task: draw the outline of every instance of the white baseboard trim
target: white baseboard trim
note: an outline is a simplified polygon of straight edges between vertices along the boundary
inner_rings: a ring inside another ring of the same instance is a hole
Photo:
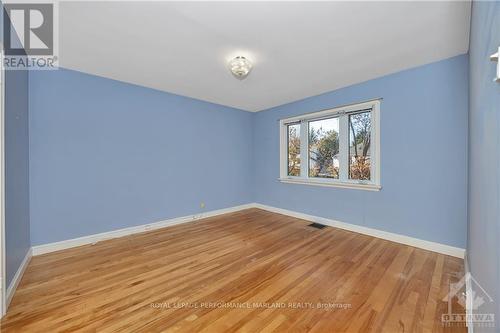
[[[13,297],[18,286],[29,263],[31,259],[32,255],[32,249],[30,248],[27,252],[17,271],[9,285],[6,291],[6,310],[7,310]]]
[[[293,211],[257,203],[246,204],[207,212],[199,214],[170,219],[152,223],[86,236],[32,247],[32,253],[34,256],[97,242],[105,240],[162,228],[201,219],[251,208],[258,208],[269,211],[323,224],[330,226],[355,232],[391,241],[427,250],[464,259],[465,253],[465,249],[460,248],[438,243],[380,230],[356,225]]]
[[[466,285],[466,311],[467,329],[468,333],[473,333],[473,331],[474,325],[472,321],[473,317],[473,300],[470,296],[472,295],[473,288],[472,290],[472,280],[471,278],[467,278],[465,279]],[[464,258],[464,264],[465,276],[471,276],[470,268],[469,264],[468,255],[466,251]]]
[[[465,249],[434,242],[424,240],[407,236],[362,226],[351,224],[330,219],[306,214],[285,209],[279,208],[257,203],[255,203],[254,207],[277,213],[286,215],[314,222],[367,235],[395,242],[423,249],[464,259],[465,253]]]
[[[238,211],[255,207],[255,205],[251,203],[217,210],[209,211],[198,214],[180,217],[126,228],[81,237],[57,242],[34,246],[32,247],[33,255],[35,256],[70,248],[94,243],[105,240],[143,232],[180,224],[190,222],[201,219]]]

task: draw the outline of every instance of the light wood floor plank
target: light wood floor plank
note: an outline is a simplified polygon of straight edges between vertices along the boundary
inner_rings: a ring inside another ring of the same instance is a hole
[[[463,260],[335,228],[313,229],[306,221],[257,209],[249,209],[238,212],[47,254],[33,258],[17,290],[7,314],[1,321],[2,332],[314,332],[466,332],[464,327],[442,327],[441,315],[449,310],[442,298],[447,294],[450,282],[457,282],[463,274]],[[463,313],[463,309],[455,299],[452,306],[454,312]]]

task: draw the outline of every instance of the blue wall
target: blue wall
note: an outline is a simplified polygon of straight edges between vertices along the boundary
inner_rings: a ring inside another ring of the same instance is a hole
[[[52,72],[34,71],[30,73],[30,135],[31,237],[33,245],[42,244],[200,212],[200,202],[205,201],[207,211],[251,202],[252,201],[465,248],[467,205],[467,120],[468,98],[468,57],[463,55],[436,63],[401,72],[322,95],[278,107],[255,114],[68,70]],[[382,190],[378,192],[279,183],[279,136],[278,119],[302,113],[383,96],[381,110]]]
[[[496,326],[498,331],[500,324],[500,199],[500,84],[492,82],[496,72],[496,64],[489,60],[489,56],[497,51],[500,44],[500,2],[473,2],[470,44],[470,98],[469,131],[469,222],[467,251],[471,272],[474,277],[496,302],[496,305],[488,302],[477,310],[483,313],[496,313]],[[475,328],[474,332],[481,332],[482,328]]]
[[[466,243],[467,169],[468,58],[466,54],[435,63],[408,70],[303,100],[273,108],[255,115],[254,138],[256,201],[260,203],[392,232],[464,248]],[[379,192],[279,183],[279,130],[278,119],[309,112],[380,97],[384,98],[381,104],[381,174],[382,190]]]
[[[6,281],[8,286],[30,247],[29,195],[29,146],[28,123],[28,73],[24,71],[6,71],[5,80],[5,191],[5,217],[6,261]]]
[[[219,209],[251,202],[252,144],[252,113],[247,112],[69,70],[30,72],[30,133],[31,239],[33,246],[201,212],[200,203],[205,201],[207,210]]]
[[[6,285],[9,285],[30,247],[29,195],[29,167],[28,102],[28,71],[6,71],[5,76],[5,172],[5,215],[6,265]],[[3,36],[3,7],[0,5],[0,41]]]

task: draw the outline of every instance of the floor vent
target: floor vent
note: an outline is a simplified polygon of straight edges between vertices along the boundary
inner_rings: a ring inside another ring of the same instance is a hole
[[[326,227],[327,226],[322,224],[316,223],[312,223],[307,226],[318,229],[322,229]]]

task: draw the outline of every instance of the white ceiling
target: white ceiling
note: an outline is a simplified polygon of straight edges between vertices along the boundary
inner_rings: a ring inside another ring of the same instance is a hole
[[[468,52],[469,37],[470,2],[200,2],[61,2],[59,7],[60,19],[60,63],[63,67],[251,111],[258,111],[384,75]],[[227,61],[237,55],[244,55],[253,61],[255,67],[247,79],[241,81],[234,78],[227,69]]]

